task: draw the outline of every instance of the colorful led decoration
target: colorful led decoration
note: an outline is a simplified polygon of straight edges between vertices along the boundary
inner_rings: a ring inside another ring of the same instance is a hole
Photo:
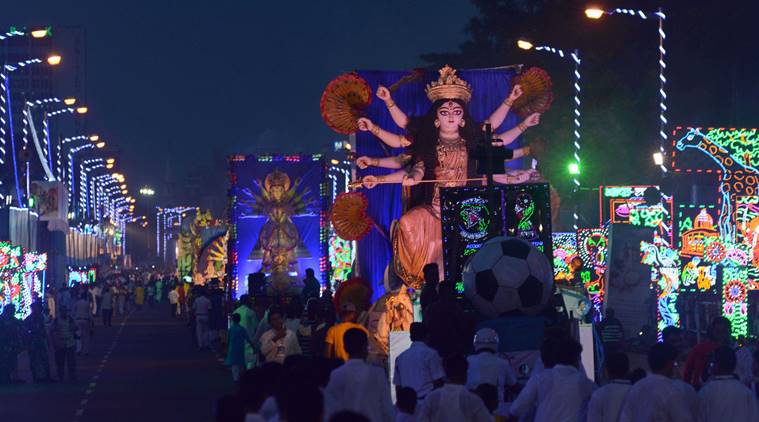
[[[731,321],[732,335],[735,337],[744,336],[748,335],[748,292],[749,288],[747,268],[723,267],[722,283],[723,287],[722,295],[723,315]]]
[[[553,257],[554,279],[559,280],[567,280],[572,278],[572,273],[569,266],[572,259],[578,256],[577,251],[577,238],[576,233],[558,233],[556,232],[552,234],[553,244]]]
[[[656,228],[661,236],[671,243],[674,239],[672,231],[673,214],[674,214],[673,198],[661,192],[659,186],[653,185],[631,185],[629,186],[603,186],[599,187],[600,225],[610,222],[612,224],[630,224],[635,226]],[[650,189],[655,189],[657,194],[660,199],[660,203],[652,204],[647,204],[646,191]]]
[[[680,317],[675,306],[680,292],[680,257],[678,251],[667,246],[660,236],[655,234],[652,243],[642,241],[640,245],[642,264],[651,266],[651,281],[656,290],[657,300],[657,332],[660,340],[662,330],[668,326],[680,326]]]
[[[683,291],[694,292],[705,292],[714,288],[717,281],[717,265],[700,265],[704,262],[698,257],[694,257],[683,266],[680,278]]]
[[[33,252],[25,253],[21,246],[14,246],[7,242],[0,242],[0,312],[6,306],[12,303],[15,307],[15,318],[24,319],[31,313],[31,306],[34,301],[44,297],[44,272],[47,267],[47,255]]]
[[[596,321],[600,320],[602,313],[603,305],[605,297],[607,262],[609,241],[609,232],[608,227],[599,228],[581,229],[577,231],[577,250],[579,255],[583,262],[586,273],[582,274],[584,286],[588,292],[591,301],[596,311]]]

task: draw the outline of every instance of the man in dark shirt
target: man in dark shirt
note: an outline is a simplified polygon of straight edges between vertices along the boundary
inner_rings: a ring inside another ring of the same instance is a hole
[[[307,303],[310,298],[318,298],[320,294],[321,287],[319,281],[315,277],[313,269],[309,268],[306,271],[306,276],[304,280],[303,279],[304,286],[301,292],[303,303]]]

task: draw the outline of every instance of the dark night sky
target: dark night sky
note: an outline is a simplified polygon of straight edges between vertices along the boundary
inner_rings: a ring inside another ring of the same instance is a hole
[[[129,2],[49,0],[18,2],[3,8],[2,26],[85,25],[87,32],[87,99],[92,111],[88,118],[89,128],[102,134],[121,149],[122,162],[132,189],[147,182],[160,188],[168,159],[180,180],[188,167],[213,165],[223,180],[225,154],[261,151],[322,151],[337,137],[320,121],[319,98],[328,81],[342,72],[356,69],[411,68],[421,65],[420,53],[453,50],[466,38],[463,28],[476,9],[466,0],[391,0],[379,2],[348,0],[277,2],[252,0],[196,1],[133,1]],[[220,200],[226,188],[219,186]]]

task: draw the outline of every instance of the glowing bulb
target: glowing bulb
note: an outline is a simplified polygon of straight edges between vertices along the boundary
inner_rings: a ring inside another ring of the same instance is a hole
[[[99,135],[91,135],[89,138],[90,141],[95,142],[99,141]]]
[[[47,36],[48,32],[46,29],[37,29],[39,30],[35,30],[31,31],[31,36],[34,38],[38,39],[43,38]]]
[[[110,164],[115,163],[115,158],[107,158],[106,161],[107,164]]]
[[[587,18],[594,19],[600,19],[605,14],[604,10],[597,8],[589,8],[585,10],[585,14]]]
[[[104,141],[101,141],[94,145],[99,149],[100,149],[104,147],[106,146],[104,145],[106,145]]]
[[[664,158],[661,152],[657,152],[653,154],[653,159],[655,164],[660,166],[663,165],[664,161]]]
[[[54,66],[60,64],[62,58],[60,55],[54,54],[52,55],[50,55],[47,59],[48,64]]]
[[[70,106],[75,104],[76,102],[76,98],[71,97],[69,98],[65,98],[63,101],[65,105]]]
[[[107,163],[106,166],[107,169],[112,169],[114,166],[114,164],[112,163]]]
[[[126,184],[122,184],[120,187],[120,189],[126,189],[127,187],[127,185]]]
[[[84,106],[79,106],[81,107],[76,108],[76,112],[79,114],[86,114],[88,111],[88,107]]]
[[[568,167],[568,168],[570,174],[575,175],[580,174],[580,170],[579,165],[578,163],[570,163]]]
[[[526,40],[521,39],[517,41],[517,46],[521,49],[525,50],[529,50],[533,48],[533,44],[530,42]]]

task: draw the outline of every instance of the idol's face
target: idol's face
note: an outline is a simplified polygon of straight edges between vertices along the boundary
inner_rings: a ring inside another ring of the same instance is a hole
[[[454,132],[458,131],[464,114],[464,110],[462,106],[453,101],[449,101],[442,104],[437,111],[437,119],[440,123],[440,130],[443,132]]]

